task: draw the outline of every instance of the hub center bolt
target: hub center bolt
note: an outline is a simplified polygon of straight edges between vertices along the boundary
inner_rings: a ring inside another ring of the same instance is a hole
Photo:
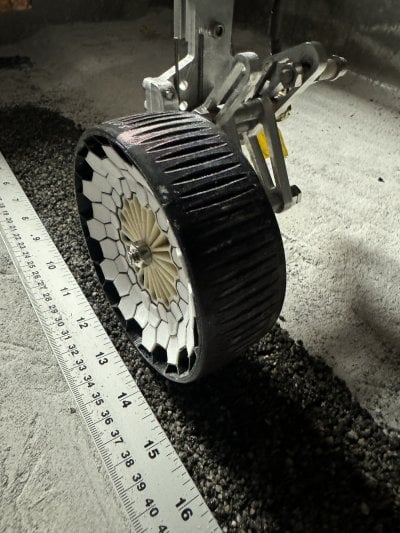
[[[150,264],[152,260],[152,254],[150,249],[148,245],[143,241],[138,241],[128,244],[127,249],[127,255],[128,263],[137,271],[139,271]]]

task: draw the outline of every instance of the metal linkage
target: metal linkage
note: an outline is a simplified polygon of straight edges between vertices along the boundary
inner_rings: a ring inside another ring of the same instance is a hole
[[[158,78],[144,78],[143,84],[146,94],[146,101],[145,106],[148,111],[187,110],[193,110],[206,98],[213,88],[221,85],[231,68],[233,59],[230,53],[234,0],[217,1],[213,0],[174,0],[174,24],[175,64]]]
[[[231,36],[233,13],[233,0],[214,1],[208,0],[175,0],[175,65],[158,78],[146,78],[143,83],[146,93],[145,105],[148,111],[190,110],[206,116],[224,130],[238,150],[242,149],[254,167],[275,211],[282,212],[300,201],[301,193],[297,185],[290,186],[277,124],[289,114],[293,99],[315,82],[323,80],[335,80],[346,72],[346,62],[342,57],[328,55],[319,42],[308,42],[269,56],[262,61],[254,52],[240,53],[233,57],[231,53]],[[260,147],[257,136],[261,132],[265,132],[270,154],[270,169]],[[186,56],[180,58],[184,43],[187,49]]]

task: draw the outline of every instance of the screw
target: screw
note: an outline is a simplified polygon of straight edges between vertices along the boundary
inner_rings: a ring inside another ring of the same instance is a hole
[[[225,28],[223,24],[221,23],[216,23],[212,26],[211,30],[212,36],[215,38],[221,38],[223,35],[225,31]]]
[[[280,75],[279,76],[280,81],[285,88],[289,88],[292,84],[294,80],[295,74],[295,70],[294,66],[292,62],[284,62],[283,64],[281,63]]]
[[[164,92],[164,97],[168,100],[172,100],[174,97],[175,92],[171,89],[166,89]]]

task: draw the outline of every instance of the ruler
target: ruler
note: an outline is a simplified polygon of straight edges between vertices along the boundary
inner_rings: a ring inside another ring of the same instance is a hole
[[[11,170],[0,151],[0,232],[56,358],[118,493],[135,532],[178,533],[198,531],[221,532],[217,523],[125,365]]]

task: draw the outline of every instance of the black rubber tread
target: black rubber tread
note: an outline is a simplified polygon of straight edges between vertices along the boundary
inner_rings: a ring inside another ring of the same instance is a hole
[[[85,133],[78,148],[78,155],[93,136],[106,138],[127,161],[134,162],[147,180],[173,227],[186,263],[195,298],[199,344],[196,361],[190,372],[182,376],[167,373],[168,378],[178,381],[191,381],[218,368],[241,353],[251,344],[263,336],[274,324],[281,310],[284,298],[286,281],[284,250],[275,216],[264,191],[253,169],[241,153],[237,153],[226,136],[211,122],[194,113],[147,113],[126,117],[106,123]],[[78,168],[77,183],[81,180]]]

